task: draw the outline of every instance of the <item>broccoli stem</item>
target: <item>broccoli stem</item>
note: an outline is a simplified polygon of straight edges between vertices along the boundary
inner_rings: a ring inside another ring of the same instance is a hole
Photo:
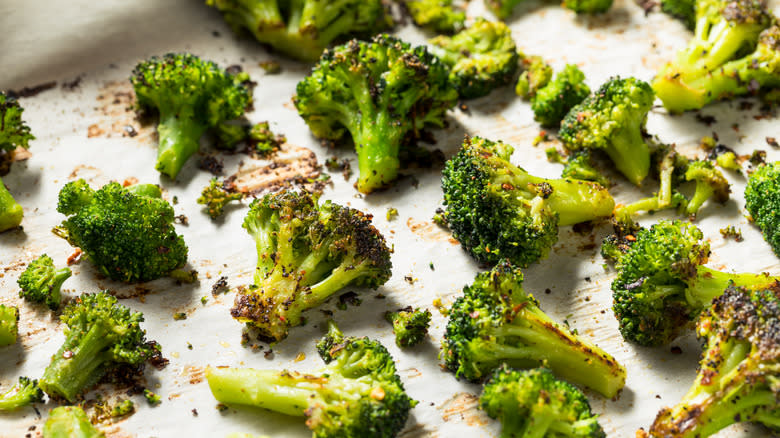
[[[126,187],[127,191],[136,195],[141,196],[152,198],[162,198],[162,194],[161,190],[159,186],[155,184],[135,184],[130,186]]]
[[[711,303],[713,299],[721,295],[732,281],[736,287],[745,287],[751,289],[755,289],[766,288],[772,285],[778,279],[764,274],[742,273],[736,274],[719,271],[702,266],[697,266],[697,273],[693,282],[689,284],[685,292],[686,300],[692,305],[702,308],[707,306]]]
[[[641,131],[638,127],[641,121],[637,120],[635,124],[628,120],[626,120],[626,127],[612,136],[610,145],[604,150],[620,172],[631,182],[639,186],[649,172],[651,159],[648,148],[642,136]]]
[[[0,232],[1,232],[18,227],[21,223],[23,216],[23,209],[12,196],[3,183],[2,178],[0,178]]]
[[[294,376],[286,371],[246,369],[242,368],[217,368],[207,367],[206,375],[209,386],[215,398],[221,403],[253,406],[267,409],[292,416],[303,416],[312,394],[317,386],[321,384],[321,379],[307,379]]]
[[[532,416],[530,417],[522,438],[545,438],[550,428],[556,421],[556,417],[546,412],[532,411]],[[507,430],[505,435],[504,432],[506,427],[502,426],[502,438],[511,438],[515,436],[515,434]]]
[[[158,126],[159,143],[156,167],[157,170],[173,179],[177,176],[186,161],[199,150],[199,140],[206,130],[208,125],[196,122],[189,114],[164,114],[161,110],[160,117],[160,122]]]
[[[357,183],[357,189],[363,193],[369,193],[377,189],[385,187],[389,182],[394,181],[397,177],[400,162],[398,158],[401,140],[399,131],[391,128],[393,122],[389,113],[382,111],[376,114],[374,118],[368,117],[372,112],[363,111],[360,120],[359,132],[353,138],[358,157],[359,177]]]

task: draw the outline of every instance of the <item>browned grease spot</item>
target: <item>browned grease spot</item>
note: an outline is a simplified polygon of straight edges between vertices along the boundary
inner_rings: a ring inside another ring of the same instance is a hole
[[[419,222],[410,217],[406,222],[407,227],[414,233],[425,240],[441,242],[442,241],[449,241],[450,243],[457,244],[458,242],[451,238],[450,234],[434,223],[425,221]]]
[[[68,180],[74,180],[79,178],[83,178],[88,182],[93,182],[96,177],[102,176],[102,171],[96,167],[82,164],[78,164],[68,176]]]
[[[464,422],[469,426],[483,426],[487,424],[489,420],[486,414],[482,411],[478,409],[478,396],[468,393],[456,393],[453,397],[445,401],[439,408],[442,412],[442,417],[443,421],[447,422],[458,416],[460,421]]]
[[[104,84],[98,91],[96,112],[100,120],[88,128],[88,137],[133,137],[142,142],[155,136],[154,126],[143,126],[139,121],[134,110],[135,102],[135,95],[129,81],[112,81]]]
[[[205,374],[205,369],[202,367],[198,367],[193,365],[189,365],[184,368],[182,372],[182,376],[189,379],[189,383],[194,385],[200,383],[204,380]]]
[[[226,179],[225,184],[235,191],[251,195],[257,195],[262,193],[295,186],[314,191],[321,191],[324,183],[316,180],[322,175],[321,168],[314,153],[306,148],[285,143],[270,161],[266,160],[250,160],[241,164],[237,172]]]

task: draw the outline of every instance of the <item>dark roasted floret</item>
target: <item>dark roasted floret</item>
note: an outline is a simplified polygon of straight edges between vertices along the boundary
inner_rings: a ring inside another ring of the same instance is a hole
[[[409,307],[393,312],[386,312],[385,317],[393,326],[396,343],[399,347],[410,347],[420,343],[424,340],[427,334],[431,318],[431,312],[428,310],[414,309]]]
[[[13,411],[33,403],[43,402],[43,393],[38,386],[38,381],[24,377],[19,377],[18,382],[7,391],[0,395],[0,412]]]
[[[760,165],[750,176],[745,191],[745,207],[751,216],[754,223],[758,226],[767,242],[776,254],[780,257],[780,161],[773,164]]]
[[[197,203],[205,206],[208,214],[213,220],[222,215],[226,206],[231,202],[242,200],[243,194],[239,192],[230,192],[225,188],[224,183],[221,183],[215,178],[210,181],[209,186],[205,187],[202,192],[200,197],[197,199]]]
[[[39,303],[45,303],[50,309],[55,310],[59,308],[61,301],[61,285],[73,274],[69,267],[65,267],[60,269],[56,269],[52,260],[48,255],[44,254],[37,259],[31,262],[26,269],[20,276],[17,282],[20,288],[20,296],[29,301]]]

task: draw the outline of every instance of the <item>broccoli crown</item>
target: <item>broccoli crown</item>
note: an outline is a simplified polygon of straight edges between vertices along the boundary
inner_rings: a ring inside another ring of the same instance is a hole
[[[375,36],[370,42],[354,40],[330,50],[326,50],[310,74],[297,85],[297,94],[294,100],[299,113],[317,137],[332,140],[340,140],[349,134],[356,149],[360,174],[357,184],[358,190],[367,193],[383,187],[396,179],[400,165],[399,154],[409,143],[408,136],[421,130],[428,125],[443,126],[445,113],[457,101],[457,93],[448,82],[448,69],[438,58],[430,54],[424,46],[412,48],[409,44],[385,34]]]
[[[236,32],[247,30],[260,42],[271,46],[276,50],[296,59],[304,61],[315,61],[332,42],[347,35],[369,33],[389,27],[392,21],[381,0],[304,0],[293,2],[282,0],[206,0],[207,4],[216,8],[222,12],[225,20]]]
[[[552,79],[553,73],[552,67],[548,64],[539,56],[528,56],[519,52],[521,73],[516,84],[515,92],[519,96],[525,99],[531,98]]]
[[[653,89],[646,83],[633,77],[625,78],[610,78],[599,90],[571,109],[561,123],[560,137],[567,149],[574,151],[582,149],[594,149],[603,150],[610,158],[621,173],[631,182],[638,184],[649,174],[651,157],[650,150],[642,135],[648,113],[654,100]]]
[[[570,153],[564,164],[564,167],[561,174],[562,178],[590,181],[596,182],[604,187],[609,187],[611,184],[609,178],[602,174],[593,164],[591,154],[587,151],[579,151]]]
[[[745,201],[745,207],[775,253],[780,257],[780,161],[772,164],[765,164],[758,167],[750,176],[744,193]]]
[[[442,59],[451,69],[449,77],[461,98],[467,99],[485,96],[494,89],[512,83],[518,68],[519,56],[510,30],[504,22],[492,22],[478,17],[471,26],[451,37],[440,35],[430,40],[431,52]]]
[[[711,199],[722,204],[728,201],[730,194],[730,185],[720,170],[715,167],[711,161],[698,160],[694,160],[688,163],[684,175],[685,181],[695,181],[695,191],[693,195],[686,205],[686,213],[690,216],[696,216],[699,210],[706,200]]]
[[[30,263],[23,273],[20,276],[17,282],[20,288],[20,296],[29,301],[39,303],[45,303],[50,309],[55,310],[59,308],[61,300],[61,285],[72,275],[72,271],[67,267],[57,270],[54,265],[53,261],[48,255],[44,254]]]
[[[593,414],[588,400],[580,390],[567,382],[556,379],[551,371],[545,368],[537,368],[523,371],[515,370],[504,366],[495,370],[489,381],[485,383],[480,398],[480,407],[491,417],[499,420],[502,425],[502,437],[528,438],[533,437],[554,437],[601,438],[607,437],[598,422],[598,415]]]
[[[81,392],[98,382],[108,370],[122,364],[140,368],[157,350],[145,340],[145,331],[139,326],[144,319],[142,313],[133,311],[118,302],[116,298],[104,291],[96,294],[84,294],[72,301],[64,308],[60,320],[68,327],[64,329],[65,341],[46,369],[40,381],[41,388],[51,397],[61,397],[72,403]]]
[[[649,431],[651,436],[700,437],[709,436],[734,423],[745,422],[758,422],[776,430],[780,413],[777,403],[780,392],[778,383],[780,364],[780,284],[775,284],[767,289],[750,290],[731,286],[702,313],[697,325],[697,333],[703,345],[703,353],[695,381],[680,403],[671,408],[665,408],[660,411]]]
[[[596,183],[566,179],[554,180],[539,178],[529,174],[509,161],[514,149],[510,145],[477,137],[465,139],[461,151],[445,164],[442,181],[448,224],[454,236],[470,254],[480,261],[490,263],[506,258],[523,267],[545,257],[557,239],[557,225],[568,225],[611,215],[615,203],[607,191]]]
[[[377,288],[391,277],[390,251],[383,237],[371,223],[372,217],[354,209],[327,202],[319,203],[312,194],[305,192],[284,191],[268,195],[252,203],[243,225],[256,242],[258,258],[253,287],[239,292],[231,312],[234,318],[257,327],[265,338],[274,341],[284,339],[290,328],[303,323],[302,312],[317,306],[346,286]]]
[[[510,16],[514,7],[521,3],[524,0],[484,0],[485,5],[488,9],[500,19],[504,20]]]
[[[4,151],[9,153],[18,147],[27,149],[29,146],[29,141],[36,138],[31,134],[29,126],[22,120],[23,109],[17,100],[9,96],[4,92],[0,90],[0,152]]]
[[[199,138],[210,128],[215,128],[226,121],[238,118],[243,115],[251,99],[244,75],[235,75],[220,68],[214,63],[186,53],[154,57],[139,63],[135,68],[130,79],[135,91],[139,109],[159,113],[158,135],[159,143],[156,169],[172,178],[176,177],[184,164],[199,148]]]
[[[224,184],[219,182],[216,178],[212,178],[208,186],[203,189],[201,196],[197,199],[197,203],[206,206],[206,210],[208,214],[212,219],[216,219],[224,213],[224,208],[231,202],[243,199],[243,194],[239,192],[230,193],[226,188]]]
[[[553,79],[537,91],[531,100],[535,118],[544,127],[557,127],[570,109],[587,98],[591,91],[585,82],[585,76],[577,66],[572,64],[567,64],[562,71],[558,72]]]
[[[16,410],[25,406],[43,401],[43,393],[38,385],[38,381],[22,376],[14,386],[0,396],[0,412],[4,412]]]
[[[695,10],[696,0],[661,0],[660,2],[661,10],[665,13],[683,22],[688,29],[694,30],[696,21],[696,15]]]
[[[422,27],[438,32],[445,33],[450,33],[458,31],[463,28],[465,20],[465,12],[459,8],[454,8],[452,4],[452,0],[404,0],[403,4],[411,16],[416,25]]]
[[[457,377],[477,382],[503,363],[516,368],[532,368],[543,364],[562,377],[579,384],[587,386],[608,397],[614,396],[625,384],[626,371],[613,357],[596,346],[580,338],[565,327],[550,319],[538,306],[538,302],[522,288],[523,275],[520,270],[503,260],[490,271],[478,274],[472,285],[464,287],[462,296],[455,301],[451,308],[441,353],[447,368],[455,373]]]
[[[579,14],[584,13],[588,13],[590,14],[606,12],[612,6],[613,0],[564,0],[563,4],[567,8]]]
[[[168,275],[176,269],[183,267],[187,260],[188,249],[182,237],[177,234],[174,228],[174,211],[170,204],[160,197],[159,187],[143,185],[124,187],[117,183],[110,183],[94,192],[83,179],[65,184],[59,195],[58,211],[69,216],[55,231],[73,245],[79,247],[103,274],[113,279],[128,282],[153,280]]]
[[[18,334],[18,327],[19,313],[16,307],[0,304],[0,347],[8,346],[16,343]]]
[[[50,411],[49,416],[43,428],[43,438],[105,438],[104,434],[93,426],[83,409],[78,406],[62,406],[54,408]]]
[[[417,402],[409,398],[397,373],[392,357],[380,343],[366,338],[344,337],[332,323],[329,332],[317,346],[327,365],[319,371],[311,374],[288,371],[217,368],[208,368],[206,374],[211,391],[217,400],[224,403],[255,406],[290,415],[307,417],[306,423],[316,438],[395,437],[406,423],[409,411]]]
[[[432,313],[428,310],[414,309],[408,307],[394,312],[386,312],[385,317],[393,326],[393,331],[395,335],[396,344],[400,347],[409,347],[418,344],[424,340],[429,328]]]

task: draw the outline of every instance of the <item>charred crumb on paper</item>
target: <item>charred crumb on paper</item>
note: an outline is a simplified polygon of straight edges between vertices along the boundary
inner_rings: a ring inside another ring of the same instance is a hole
[[[20,89],[16,90],[9,90],[5,92],[9,97],[16,98],[27,98],[36,96],[41,93],[47,91],[56,87],[57,83],[56,81],[51,81],[40,84],[31,86],[26,86]]]

